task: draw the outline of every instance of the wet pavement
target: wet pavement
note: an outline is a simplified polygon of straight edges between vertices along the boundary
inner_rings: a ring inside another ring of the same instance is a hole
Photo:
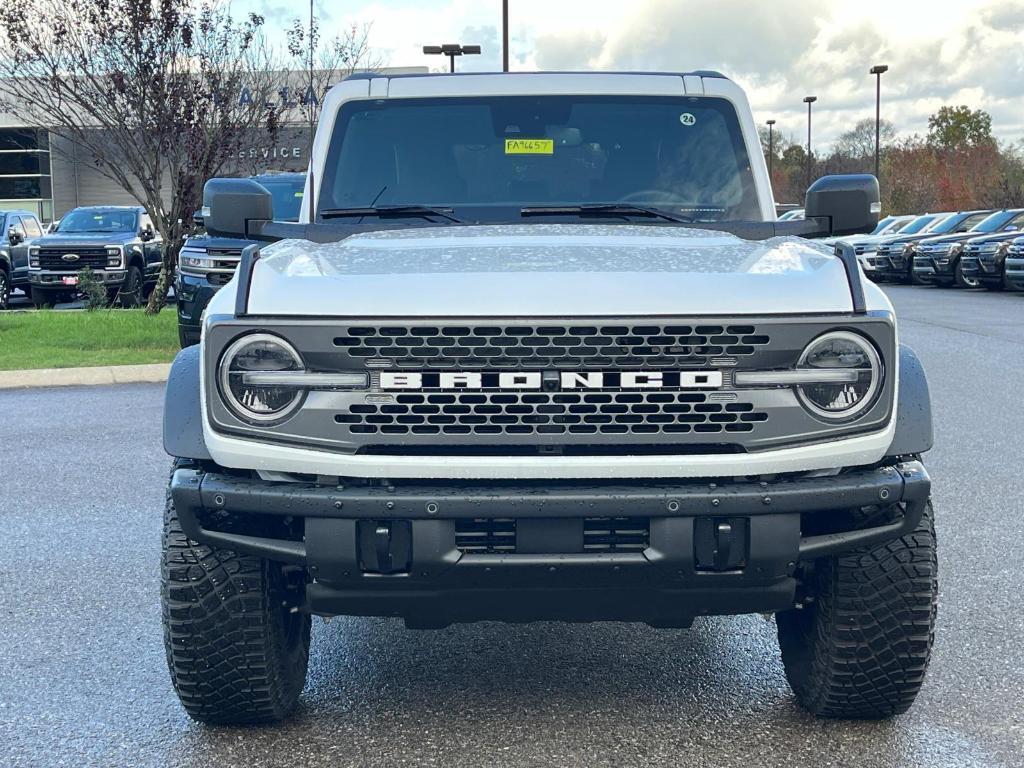
[[[374,619],[315,620],[309,679],[297,714],[282,726],[259,728],[209,728],[192,723],[178,706],[165,669],[158,605],[158,555],[163,492],[169,463],[160,446],[162,386],[149,385],[0,392],[0,766],[543,766],[1024,766],[1024,664],[1021,574],[1024,570],[1024,474],[1020,465],[1024,415],[1019,394],[1024,375],[1024,296],[899,287],[888,289],[900,312],[902,337],[922,356],[931,380],[939,447],[926,457],[934,485],[940,553],[940,613],[932,667],[922,695],[908,715],[883,723],[818,721],[799,710],[784,680],[772,623],[759,616],[699,620],[691,630],[654,630],[641,625],[479,624],[426,632],[405,630],[399,621]]]

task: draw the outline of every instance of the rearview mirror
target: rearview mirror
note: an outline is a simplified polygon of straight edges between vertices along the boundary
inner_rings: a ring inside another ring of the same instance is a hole
[[[806,219],[819,218],[828,220],[830,234],[835,236],[868,233],[877,226],[881,207],[878,181],[875,176],[869,174],[826,175],[818,179],[808,188],[805,199],[805,215]]]
[[[267,221],[273,219],[273,203],[271,193],[256,181],[249,179],[214,178],[207,181],[204,187],[203,205],[209,212],[204,221],[207,232],[213,236],[233,237],[245,239],[249,237],[249,223],[255,221]]]

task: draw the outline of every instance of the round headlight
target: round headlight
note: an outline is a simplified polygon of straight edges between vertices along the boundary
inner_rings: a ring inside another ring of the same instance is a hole
[[[295,349],[281,338],[267,333],[254,333],[237,338],[223,354],[219,367],[219,383],[222,397],[234,413],[246,421],[269,422],[281,420],[294,411],[301,402],[304,392],[293,387],[273,386],[254,384],[246,381],[246,374],[266,372],[299,371],[304,369],[303,362]]]
[[[816,415],[829,420],[847,420],[861,414],[872,405],[880,388],[882,373],[881,360],[874,346],[866,339],[856,334],[844,331],[828,332],[817,338],[806,347],[799,360],[797,368],[817,370],[841,369],[850,372],[850,380],[842,383],[818,383],[801,385],[797,390],[799,398],[806,408]]]

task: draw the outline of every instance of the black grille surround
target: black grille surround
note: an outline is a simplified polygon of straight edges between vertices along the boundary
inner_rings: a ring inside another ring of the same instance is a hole
[[[106,268],[107,258],[106,246],[97,247],[93,246],[87,247],[65,246],[59,247],[40,248],[38,255],[40,269],[62,271],[71,271],[76,272],[83,268],[102,269]],[[62,258],[68,254],[74,254],[78,256],[78,260],[66,261]]]
[[[210,317],[205,354],[208,415],[214,430],[248,439],[350,454],[413,455],[528,455],[547,452],[557,455],[744,453],[816,442],[880,430],[890,421],[896,338],[889,314],[866,315],[782,316],[732,318],[452,319],[238,318],[227,315]],[[215,371],[223,350],[239,335],[256,330],[280,335],[295,346],[310,372],[366,371],[371,383],[367,391],[310,391],[291,417],[281,423],[256,426],[243,422],[227,409],[217,389]],[[829,423],[809,414],[791,387],[740,388],[733,385],[735,371],[790,370],[809,341],[831,330],[852,330],[867,336],[878,349],[886,375],[877,401],[855,423]],[[538,390],[497,387],[441,389],[431,372],[478,372],[486,383],[507,371],[539,372],[556,380]],[[677,372],[721,372],[723,386],[712,388],[677,385],[649,388],[612,387],[619,371],[662,372],[667,383],[678,380]],[[432,387],[390,391],[379,386],[384,371],[422,373]],[[608,385],[596,389],[561,387],[561,372],[605,372]],[[469,359],[467,350],[479,350],[480,360]]]

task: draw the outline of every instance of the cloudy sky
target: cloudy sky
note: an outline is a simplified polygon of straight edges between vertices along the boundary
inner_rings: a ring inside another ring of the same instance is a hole
[[[928,115],[944,104],[966,104],[990,111],[996,136],[1008,141],[1024,141],[1024,0],[778,0],[510,0],[511,70],[525,71],[550,69],[661,70],[718,69],[743,84],[760,122],[773,117],[785,133],[800,137],[807,128],[803,95],[815,94],[814,144],[827,144],[858,119],[874,115],[874,78],[867,71],[875,63],[889,64],[890,72],[883,76],[883,117],[892,120],[901,134],[926,133]],[[315,0],[317,11],[330,29],[353,24],[372,23],[371,43],[389,66],[426,65],[436,69],[448,60],[421,55],[423,44],[478,43],[484,48],[481,56],[465,57],[456,64],[461,71],[500,70],[500,0]],[[284,27],[305,4],[276,0],[233,0],[234,11],[259,10],[272,27]]]

